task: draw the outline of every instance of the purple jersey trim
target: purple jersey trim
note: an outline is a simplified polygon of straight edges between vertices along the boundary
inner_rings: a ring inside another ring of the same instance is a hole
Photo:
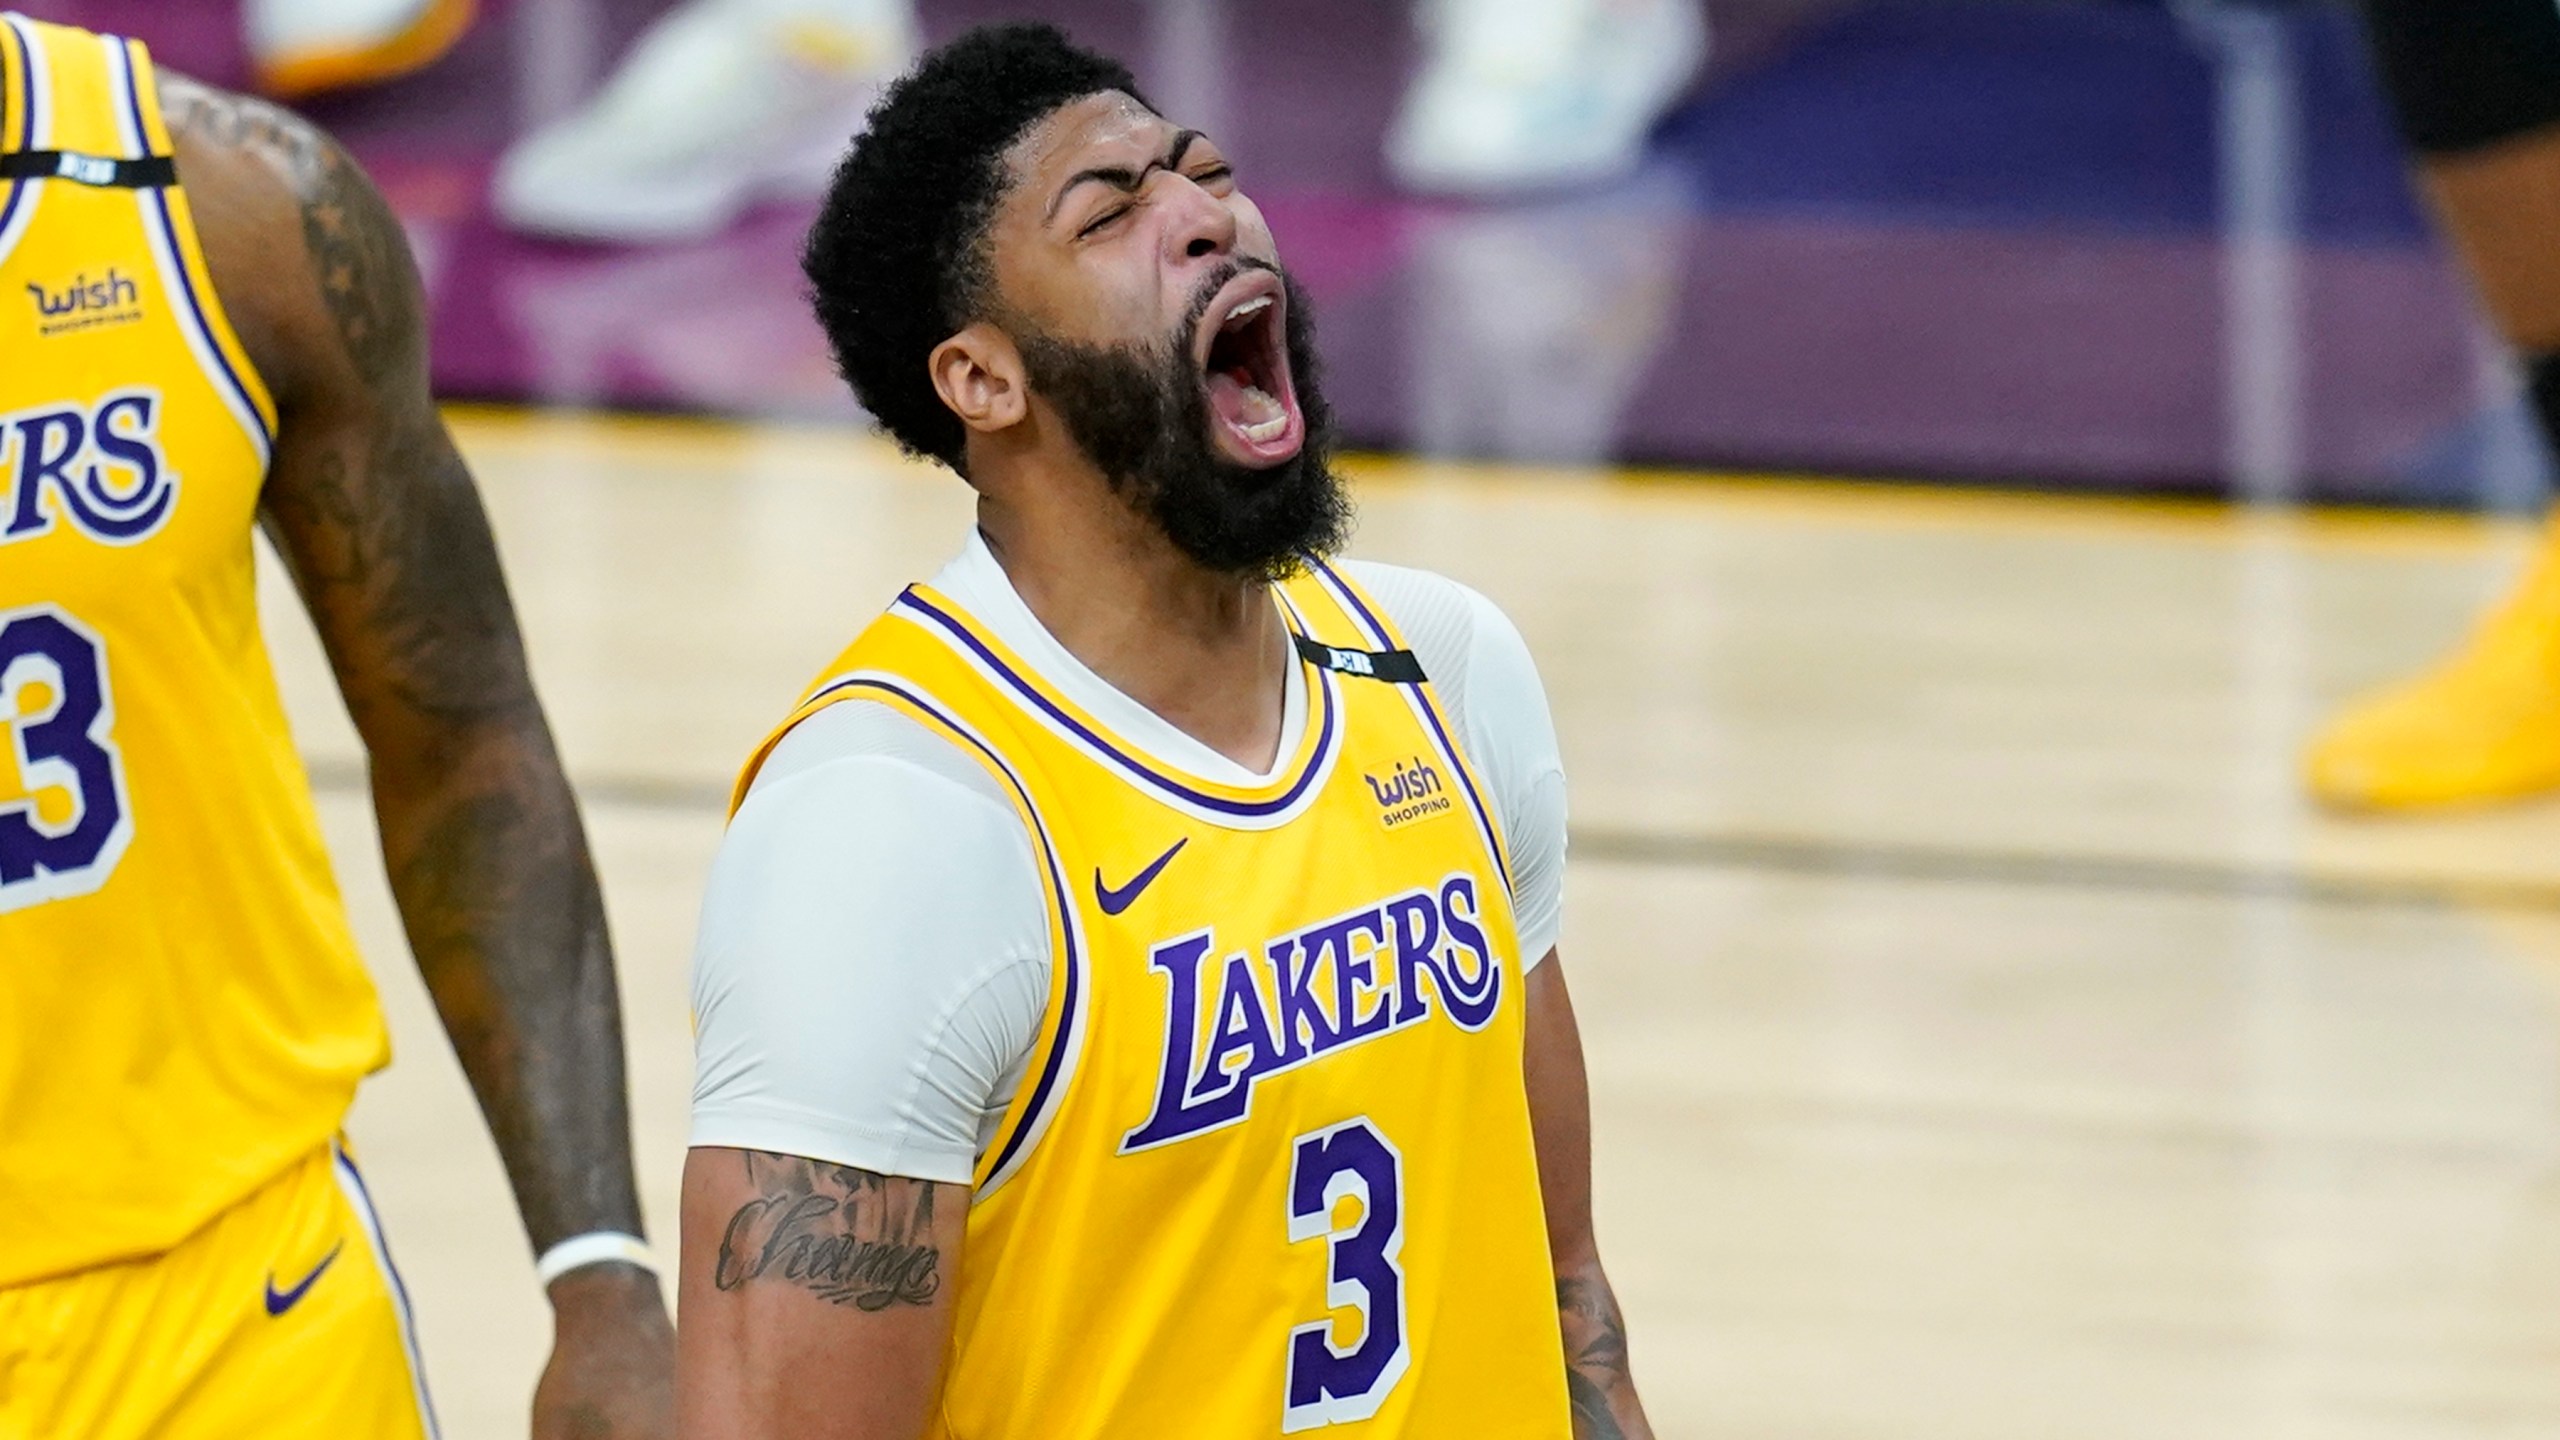
[[[1202,792],[1122,751],[1050,700],[953,616],[928,602],[911,586],[890,608],[907,608],[962,642],[994,671],[1017,694],[1127,774],[1180,801],[1217,813],[1247,819],[1260,819],[1285,812],[1303,798],[1318,776],[1326,772],[1326,760],[1335,742],[1339,704],[1329,672],[1318,672],[1313,683],[1324,692],[1318,697],[1323,711],[1318,735],[1305,764],[1287,790],[1276,798],[1260,801],[1235,801]]]
[[[429,1440],[439,1440],[441,1433],[425,1378],[424,1356],[415,1336],[414,1308],[403,1280],[391,1256],[387,1232],[381,1223],[379,1210],[357,1165],[337,1141],[331,1143],[332,1163],[352,1186],[364,1212],[362,1219],[398,1306],[401,1338],[412,1372],[413,1388]]]
[[[1405,687],[1428,726],[1434,739],[1459,776],[1484,841],[1498,869],[1507,894],[1513,889],[1506,852],[1468,765],[1461,758],[1452,737],[1442,721],[1426,685]],[[1321,559],[1310,558],[1311,567],[1330,592],[1368,633],[1372,644],[1382,649],[1398,648],[1395,639],[1354,588]]]
[[[13,151],[33,150],[36,104],[34,67],[36,58],[33,40],[14,18],[0,27],[14,38],[14,43],[0,46],[0,68],[5,68],[14,52],[16,69],[10,80],[20,101],[22,123],[18,134],[8,148]],[[23,198],[36,182],[31,180],[10,180],[5,201],[0,201],[0,232],[5,232]]]
[[[999,1182],[1030,1136],[1040,1129],[1044,1111],[1055,1101],[1052,1092],[1063,1074],[1066,1056],[1076,1032],[1083,980],[1072,895],[1054,846],[1029,791],[999,754],[923,694],[882,678],[855,676],[827,685],[810,696],[803,709],[827,697],[853,690],[870,689],[895,697],[921,711],[981,754],[1006,781],[1031,819],[1051,881],[1065,943],[1066,980],[1059,1024],[1019,1124],[1001,1147],[987,1171],[990,1191]]]
[[[218,368],[220,378],[238,402],[264,448],[271,453],[275,438],[246,384],[233,367],[199,295],[164,190],[154,188],[142,192],[144,211],[155,223],[166,245],[188,316]],[[117,78],[124,92],[138,144],[149,152],[149,132],[140,106],[138,70],[132,57],[130,40],[116,40],[109,53],[115,58]]]

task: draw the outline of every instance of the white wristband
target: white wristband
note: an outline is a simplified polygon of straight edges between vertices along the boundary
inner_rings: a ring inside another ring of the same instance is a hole
[[[598,1231],[575,1236],[557,1243],[542,1254],[536,1264],[537,1281],[544,1287],[575,1270],[602,1263],[622,1262],[631,1264],[654,1274],[660,1269],[652,1251],[641,1238],[620,1232]]]

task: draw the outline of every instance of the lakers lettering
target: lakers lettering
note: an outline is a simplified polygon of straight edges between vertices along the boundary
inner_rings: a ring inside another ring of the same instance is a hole
[[[61,404],[0,414],[0,546],[48,534],[64,521],[101,543],[134,544],[158,531],[174,510],[180,479],[168,463],[157,434],[162,398],[157,390],[133,389],[112,393],[93,405]]]
[[[1214,931],[1204,930],[1157,944],[1149,963],[1167,976],[1167,1027],[1154,1112],[1120,1145],[1123,1153],[1176,1141],[1233,1123],[1248,1115],[1253,1087],[1267,1076],[1442,1015],[1467,1032],[1482,1030],[1500,1007],[1503,968],[1484,929],[1477,877],[1460,872],[1431,887],[1407,892],[1212,961],[1218,950]]]

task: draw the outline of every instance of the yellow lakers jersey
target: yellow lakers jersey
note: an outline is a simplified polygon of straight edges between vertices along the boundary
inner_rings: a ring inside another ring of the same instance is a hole
[[[1375,605],[1340,573],[1320,565],[1278,589],[1310,695],[1304,739],[1271,783],[1242,789],[1166,772],[1035,673],[983,624],[928,586],[910,589],[854,643],[747,767],[738,795],[789,726],[836,702],[889,704],[973,756],[1014,800],[1042,867],[1054,962],[1045,1025],[1016,1099],[980,1163],[957,1284],[954,1351],[934,1435],[966,1440],[1273,1435],[1341,1425],[1366,1436],[1569,1436],[1561,1341],[1523,1077],[1523,987],[1499,825],[1418,667]]]
[[[213,292],[172,165],[149,58],[138,43],[0,15],[0,698],[0,1286],[165,1249],[329,1139],[362,1076],[388,1058],[385,1026],[347,928],[260,634],[251,535],[277,417]]]

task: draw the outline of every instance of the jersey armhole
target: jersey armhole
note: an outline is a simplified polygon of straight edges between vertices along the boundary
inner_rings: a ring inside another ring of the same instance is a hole
[[[0,14],[0,154],[40,149],[48,138],[39,122],[41,108],[38,87],[45,83],[43,56],[30,29],[32,21]],[[5,262],[29,227],[42,182],[34,178],[14,177],[0,180],[0,264]]]
[[[225,312],[200,246],[183,184],[142,191],[139,198],[154,254],[177,273],[166,275],[168,292],[186,313],[180,317],[197,358],[219,390],[238,407],[238,415],[264,459],[270,457],[279,420],[271,392],[247,354]],[[165,120],[154,64],[144,43],[131,39],[111,39],[106,42],[132,124],[145,155],[174,155],[174,144]]]
[[[1498,808],[1489,801],[1487,784],[1473,763],[1426,675],[1423,683],[1407,687],[1415,709],[1434,745],[1458,772],[1472,810],[1483,830],[1506,894],[1513,886],[1509,845]],[[1328,597],[1377,648],[1396,650],[1411,648],[1388,616],[1384,607],[1341,567],[1319,559],[1311,562],[1311,568]]]
[[[1090,989],[1073,899],[1056,847],[1030,797],[1029,788],[984,738],[912,680],[888,671],[864,670],[839,675],[817,685],[790,718],[756,751],[737,783],[732,814],[780,738],[822,708],[861,699],[882,704],[946,740],[985,770],[1025,827],[1039,873],[1052,956],[1048,996],[1023,1077],[973,1175],[973,1204],[984,1202],[1021,1168],[1057,1111],[1073,1079],[1082,1046]]]

